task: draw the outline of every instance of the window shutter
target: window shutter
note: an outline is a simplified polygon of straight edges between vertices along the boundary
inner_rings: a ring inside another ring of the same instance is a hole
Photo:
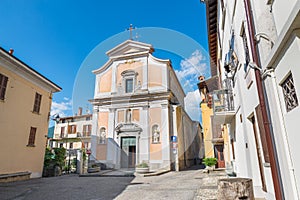
[[[4,76],[5,75],[0,74],[0,99],[3,100],[4,100],[5,96],[6,89],[8,80],[8,77]]]

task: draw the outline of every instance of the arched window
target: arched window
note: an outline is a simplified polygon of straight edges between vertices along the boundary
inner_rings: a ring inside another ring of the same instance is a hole
[[[158,125],[153,125],[152,128],[152,143],[159,143],[160,141],[160,133]]]
[[[101,144],[105,144],[106,142],[106,130],[103,126],[101,129],[100,127],[100,131],[99,138],[100,136],[99,143]]]

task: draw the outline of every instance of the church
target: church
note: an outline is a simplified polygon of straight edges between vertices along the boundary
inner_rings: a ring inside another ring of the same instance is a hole
[[[127,40],[105,53],[109,58],[107,62],[99,68],[93,71],[96,77],[95,82],[94,98],[90,100],[93,107],[93,120],[91,142],[91,153],[90,160],[104,164],[109,168],[117,169],[124,168],[135,168],[137,164],[147,163],[151,171],[155,171],[160,169],[175,170],[180,170],[195,164],[199,164],[203,154],[202,129],[199,122],[192,121],[184,109],[184,100],[185,94],[176,76],[170,60],[165,60],[157,58],[152,55],[154,51],[152,45],[132,40]]]

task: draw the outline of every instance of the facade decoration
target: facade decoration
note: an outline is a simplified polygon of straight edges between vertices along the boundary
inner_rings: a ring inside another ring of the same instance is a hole
[[[127,40],[106,53],[110,60],[101,67],[93,71],[96,77],[94,98],[90,101],[94,107],[93,120],[92,143],[92,157],[95,162],[100,162],[104,164],[109,168],[132,168],[141,163],[148,163],[150,170],[167,169],[172,169],[177,170],[182,169],[193,164],[196,159],[199,163],[199,155],[201,140],[201,128],[199,123],[192,121],[183,109],[185,95],[182,89],[169,60],[162,60],[154,57],[152,53],[154,50],[151,45],[131,40]],[[107,132],[100,132],[105,135],[106,143],[99,143],[97,139],[97,130],[103,127]],[[178,136],[178,148],[170,141],[171,136]]]

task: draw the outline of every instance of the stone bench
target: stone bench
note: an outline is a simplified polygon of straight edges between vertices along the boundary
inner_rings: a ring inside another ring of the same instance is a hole
[[[18,173],[4,174],[0,174],[0,182],[9,182],[18,181],[30,179],[31,172],[16,172]]]

